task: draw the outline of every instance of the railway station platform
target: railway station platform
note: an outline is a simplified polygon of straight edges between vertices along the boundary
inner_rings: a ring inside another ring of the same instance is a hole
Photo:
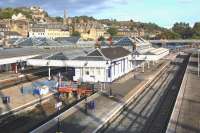
[[[97,129],[103,124],[107,121],[107,119],[111,117],[115,111],[116,111],[122,106],[129,100],[132,99],[133,94],[134,96],[138,95],[141,90],[149,81],[154,79],[158,74],[160,72],[167,66],[169,62],[165,61],[166,62],[159,63],[154,66],[155,67],[151,67],[148,69],[146,68],[144,73],[142,73],[142,68],[139,68],[135,75],[131,77],[130,75],[126,75],[130,78],[127,78],[125,82],[124,80],[117,81],[111,84],[112,92],[112,97],[109,96],[110,92],[110,86],[106,84],[106,91],[105,89],[103,93],[97,93],[95,97],[91,99],[89,97],[87,101],[88,102],[93,100],[96,104],[95,103],[96,107],[94,110],[87,109],[86,113],[85,106],[86,102],[82,101],[81,103],[74,107],[73,111],[68,111],[59,117],[60,121],[60,123],[59,130],[64,133],[65,132],[72,132],[76,133],[81,132],[86,133],[91,132],[91,133]],[[54,133],[58,130],[57,119],[56,117],[54,121],[53,119],[51,120],[55,122],[53,127],[38,128],[31,133],[40,132],[45,132]],[[50,121],[51,125],[53,124]],[[47,125],[49,124],[44,124]]]
[[[31,86],[32,82],[28,82],[26,83],[17,85],[0,90],[0,116],[8,113],[13,111],[14,113],[14,110],[17,110],[21,108],[27,106],[25,105],[31,104],[39,100],[39,99],[47,97],[53,94],[51,91],[49,94],[48,94],[41,97],[37,96],[38,95],[33,96],[32,94],[28,94],[24,95],[22,94],[20,89],[21,89],[22,86]],[[4,97],[5,96],[9,96],[10,98],[10,103],[8,104],[3,104],[2,97]],[[48,80],[48,77],[43,77],[45,78],[41,78],[35,81],[39,81]]]
[[[200,131],[200,86],[199,81],[200,83],[200,77],[198,77],[198,60],[197,55],[192,55],[190,58],[189,63],[186,70],[182,83],[173,111],[170,119],[169,122],[166,133],[199,133]]]

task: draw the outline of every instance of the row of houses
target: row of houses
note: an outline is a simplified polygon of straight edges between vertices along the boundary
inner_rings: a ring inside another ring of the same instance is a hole
[[[34,38],[43,38],[54,39],[60,37],[68,37],[70,36],[69,27],[65,25],[59,24],[33,24],[29,27],[31,27],[29,33],[29,37]]]

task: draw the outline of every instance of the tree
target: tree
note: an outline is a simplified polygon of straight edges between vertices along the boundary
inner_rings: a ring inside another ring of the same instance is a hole
[[[102,36],[101,35],[98,39],[98,41],[105,41],[105,38]]]
[[[192,28],[190,27],[189,23],[179,22],[181,23],[175,23],[172,29],[175,33],[177,33],[182,37],[180,38],[186,39],[191,38],[193,34]]]
[[[194,25],[192,31],[193,29],[193,34],[192,38],[195,39],[200,39],[200,22],[196,22],[198,23],[194,23],[196,24]]]
[[[74,31],[72,34],[72,36],[75,36],[80,37],[81,35],[78,31]]]
[[[63,18],[58,16],[54,18],[57,20],[55,21],[62,22],[63,22]]]
[[[130,22],[133,23],[133,21],[134,20],[130,19]]]
[[[20,8],[3,8],[5,9],[1,9],[0,12],[0,19],[7,19],[11,18],[13,14],[17,14],[16,15],[19,13],[22,13],[24,15],[28,18],[31,19],[32,17],[31,13],[32,15],[32,11],[30,9]]]
[[[117,29],[113,27],[110,28],[106,31],[112,36],[118,35],[117,34]]]
[[[181,38],[179,34],[172,31],[166,30],[167,31],[163,31],[160,35],[159,33],[156,37],[156,39],[180,39]]]

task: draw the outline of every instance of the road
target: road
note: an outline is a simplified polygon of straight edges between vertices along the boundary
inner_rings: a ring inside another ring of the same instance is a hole
[[[165,132],[167,124],[169,120],[176,98],[182,79],[186,65],[186,61],[182,61],[185,56],[178,56],[180,57],[176,59],[176,63],[172,63],[164,74],[153,84],[148,88],[133,102],[125,109],[123,110],[121,114],[114,119],[105,129],[101,130],[101,132],[110,133],[134,133],[132,132],[141,133],[160,133]]]

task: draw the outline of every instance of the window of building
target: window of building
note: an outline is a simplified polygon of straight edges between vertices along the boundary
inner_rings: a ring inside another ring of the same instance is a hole
[[[111,67],[109,67],[108,72],[108,76],[110,79],[111,75]]]
[[[97,74],[100,75],[101,75],[101,69],[97,69]]]
[[[95,68],[90,68],[90,74],[93,75],[94,75]]]
[[[87,75],[89,75],[89,70],[86,70],[85,73]]]

